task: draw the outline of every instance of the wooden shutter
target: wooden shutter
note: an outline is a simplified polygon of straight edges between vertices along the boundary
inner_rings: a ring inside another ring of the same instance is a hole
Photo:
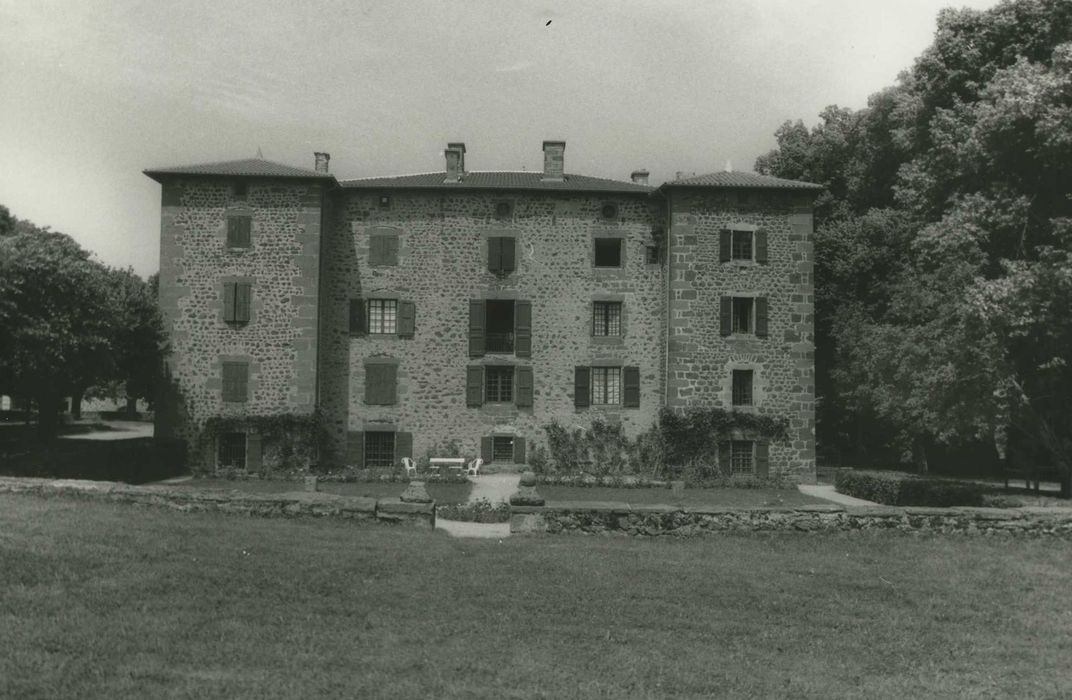
[[[497,272],[501,271],[502,245],[502,237],[488,237],[488,270],[492,272]]]
[[[469,305],[469,357],[479,357],[485,355],[485,302],[482,300],[470,300]]]
[[[228,217],[227,222],[227,238],[226,243],[228,248],[234,248],[241,247],[239,241],[239,217]]]
[[[755,444],[755,475],[759,477],[767,477],[769,473],[769,443],[766,441],[757,441]]]
[[[732,334],[732,297],[728,296],[720,296],[720,332],[721,336],[725,337]]]
[[[369,239],[369,257],[368,261],[370,265],[377,265],[382,264],[383,254],[383,244],[384,238],[379,235],[372,235]]]
[[[357,431],[349,431],[347,445],[347,461],[348,465],[358,468],[364,468],[364,436],[363,432]]]
[[[355,336],[365,334],[367,329],[365,317],[365,300],[361,298],[351,298],[349,310],[349,334]]]
[[[755,325],[755,333],[757,337],[767,337],[769,324],[768,319],[768,297],[756,297],[754,301]]]
[[[730,475],[732,467],[731,462],[731,443],[728,441],[723,441],[718,443],[718,455],[719,467],[724,477]]]
[[[229,402],[246,402],[248,395],[248,364],[240,362],[223,362],[222,367],[222,388],[223,400]]]
[[[396,403],[397,368],[394,364],[384,364],[374,363],[365,365],[365,403],[371,405],[392,405]]]
[[[511,237],[504,237],[500,239],[501,243],[500,271],[505,272],[513,272],[516,268],[515,238]]]
[[[251,248],[251,217],[244,216],[239,218],[239,227],[238,231],[239,235],[239,243],[241,247],[247,248]]]
[[[755,231],[754,235],[755,261],[761,264],[768,264],[768,241],[767,230],[760,229]]]
[[[481,457],[485,463],[489,463],[493,461],[493,437],[489,436],[485,436],[481,438]]]
[[[469,407],[480,407],[483,403],[483,367],[479,366],[471,366],[467,368],[466,389],[466,405]]]
[[[720,229],[719,248],[720,262],[727,262],[731,260],[731,237],[732,235],[730,229]]]
[[[516,301],[514,305],[515,339],[514,352],[517,357],[531,357],[531,344],[532,306],[530,301]]]
[[[384,236],[384,256],[385,260],[384,264],[394,266],[398,266],[399,248],[399,239],[397,235]]]
[[[514,437],[513,444],[514,451],[513,460],[515,464],[525,464],[526,460],[526,442],[524,437]]]
[[[236,284],[232,283],[224,283],[224,320],[227,322],[235,322]]]
[[[247,471],[258,472],[262,469],[262,442],[261,435],[252,433],[246,433],[246,467]]]
[[[623,390],[624,406],[628,408],[638,408],[640,405],[640,382],[639,367],[623,367]]]
[[[244,323],[250,321],[251,289],[250,283],[239,283],[235,285],[235,302],[234,321]]]
[[[412,459],[413,443],[412,433],[408,432],[396,432],[394,446],[394,461],[397,466],[402,458],[408,458]]]
[[[590,402],[590,367],[584,366],[575,366],[575,377],[574,396],[576,408],[584,408],[589,406]]]
[[[516,403],[518,407],[533,407],[533,369],[530,367],[517,367],[517,380]]]
[[[415,328],[415,303],[411,301],[398,301],[398,317],[397,332],[399,337],[410,338],[414,336]]]

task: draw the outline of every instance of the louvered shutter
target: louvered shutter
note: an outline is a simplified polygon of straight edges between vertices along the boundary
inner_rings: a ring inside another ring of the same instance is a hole
[[[246,469],[252,472],[259,472],[262,467],[262,439],[260,434],[246,433],[246,456],[247,460]]]
[[[239,241],[239,217],[229,217],[227,220],[227,247],[232,248],[241,247]]]
[[[513,441],[514,454],[513,455],[513,461],[518,464],[525,464],[526,460],[526,442],[524,437],[515,437]]]
[[[398,320],[397,331],[399,337],[409,338],[414,336],[415,330],[415,303],[411,301],[398,301]]]
[[[767,230],[760,229],[754,232],[755,260],[758,264],[768,264],[768,239]]]
[[[517,367],[517,381],[516,404],[519,407],[533,407],[533,396],[534,384],[533,369],[530,367]]]
[[[638,408],[640,405],[640,376],[638,367],[623,367],[623,390],[624,406],[628,408]]]
[[[492,272],[497,272],[501,271],[502,238],[498,237],[488,237],[488,270]]]
[[[768,297],[756,297],[754,302],[755,306],[755,333],[757,337],[768,337],[768,328],[769,324],[768,317]]]
[[[227,322],[233,322],[236,320],[235,315],[235,308],[236,286],[234,283],[224,283],[224,298],[223,302],[224,308],[224,320]]]
[[[483,403],[483,368],[479,366],[472,366],[467,368],[466,391],[466,405],[469,407],[480,407]]]
[[[501,243],[500,271],[505,272],[513,272],[516,268],[515,238],[511,237],[504,237],[500,239]]]
[[[368,261],[370,265],[378,265],[382,264],[384,245],[383,247],[384,238],[378,235],[374,235],[369,237],[369,257]]]
[[[718,442],[718,454],[719,466],[723,476],[730,476],[732,467],[731,462],[731,443],[728,441]]]
[[[731,233],[730,229],[720,229],[719,247],[720,261],[723,262],[727,262],[731,260]]]
[[[355,336],[364,335],[366,331],[365,310],[365,300],[361,298],[350,298],[349,317],[349,333]]]
[[[235,285],[235,305],[234,318],[235,322],[244,323],[250,321],[251,291],[251,285],[247,283],[239,283]]]
[[[721,336],[725,337],[732,334],[732,297],[728,296],[720,296],[720,332]]]
[[[481,438],[481,457],[485,463],[489,463],[493,461],[494,445],[492,436],[485,436]]]
[[[412,459],[413,443],[412,433],[408,432],[396,432],[394,446],[394,461],[396,465],[400,464],[400,459],[405,458]]]
[[[347,452],[347,461],[348,465],[358,468],[364,468],[364,436],[363,432],[357,431],[348,431]]]
[[[515,355],[518,357],[531,357],[531,341],[532,307],[531,302],[527,301],[515,301]]]
[[[757,441],[755,444],[755,475],[759,477],[767,477],[769,473],[769,443],[766,441]]]
[[[238,236],[239,246],[245,248],[251,247],[251,218],[247,216],[238,218]]]
[[[590,367],[584,366],[575,366],[575,372],[574,399],[576,408],[584,408],[589,406],[590,402]]]
[[[223,362],[222,367],[222,388],[223,400],[227,402],[246,402],[248,395],[248,365],[240,362]]]
[[[469,307],[469,357],[479,357],[485,355],[485,303],[481,300],[470,300]]]
[[[385,260],[384,264],[394,266],[398,266],[399,248],[399,239],[397,235],[384,236],[385,244],[384,256]]]
[[[396,404],[397,366],[390,364],[367,364],[365,378],[365,403],[372,405],[391,405]]]

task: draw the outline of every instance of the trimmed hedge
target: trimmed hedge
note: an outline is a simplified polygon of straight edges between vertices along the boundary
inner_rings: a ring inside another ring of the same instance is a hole
[[[925,506],[936,507],[967,506],[984,507],[985,485],[926,477],[897,472],[841,470],[835,476],[835,488],[840,493],[886,505],[899,506]]]
[[[445,520],[464,522],[489,523],[502,523],[510,521],[511,513],[510,504],[503,502],[492,504],[487,498],[482,498],[472,502],[461,504],[450,504],[438,506],[436,510],[438,518]]]

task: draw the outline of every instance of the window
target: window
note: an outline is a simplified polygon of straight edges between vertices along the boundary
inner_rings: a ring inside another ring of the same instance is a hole
[[[595,267],[621,267],[621,239],[615,238],[596,238],[594,244],[594,263]]]
[[[226,361],[221,364],[222,372],[222,400],[226,402],[246,402],[248,398],[248,364],[244,362]]]
[[[503,220],[512,218],[513,214],[513,204],[508,201],[498,201],[495,205],[494,211],[496,219]]]
[[[389,209],[391,206],[391,197],[388,195],[380,195],[378,198],[378,207],[381,209]]]
[[[488,300],[486,304],[485,316],[486,320],[486,353],[514,353],[515,307],[513,300]]]
[[[238,249],[251,247],[251,217],[247,215],[236,215],[227,217],[227,237],[226,244],[228,248]]]
[[[224,305],[223,316],[225,322],[240,324],[250,322],[251,294],[251,284],[240,283],[224,283]]]
[[[244,201],[247,199],[248,191],[248,184],[244,181],[236,181],[233,186],[233,199],[237,201]]]
[[[246,465],[246,434],[239,432],[221,433],[218,440],[218,452],[217,463],[218,467],[244,469]]]
[[[621,404],[620,395],[620,385],[621,373],[619,367],[592,367],[592,405],[617,405]]]
[[[366,467],[390,467],[394,465],[395,433],[386,431],[365,431],[364,436],[364,463]]]
[[[740,231],[734,230],[732,233],[731,254],[733,260],[753,260],[752,231]]]
[[[370,362],[365,363],[365,404],[370,405],[392,405],[396,403],[397,372],[397,365],[389,362]]]
[[[646,264],[659,264],[660,260],[659,251],[659,247],[656,245],[647,245],[645,250],[646,254],[645,260]]]
[[[492,441],[492,460],[498,462],[514,462],[514,438],[510,436],[493,436]]]
[[[397,333],[398,301],[391,299],[369,299],[368,304],[368,334],[393,334]]]
[[[488,237],[488,271],[498,274],[506,274],[516,269],[515,241],[514,237]]]
[[[489,403],[513,403],[514,368],[507,366],[486,366],[485,371],[485,401]]]
[[[753,455],[753,449],[754,443],[751,441],[745,441],[733,440],[730,445],[730,462],[729,466],[731,474],[750,474],[754,472]]]
[[[593,317],[592,336],[622,336],[621,324],[622,302],[595,301],[593,305]]]
[[[751,333],[753,326],[752,321],[754,299],[749,297],[734,297],[732,300],[732,333]]]
[[[370,234],[369,241],[369,264],[377,266],[394,266],[398,264],[398,250],[399,246],[398,235],[391,233]]]
[[[601,209],[601,214],[603,219],[610,220],[618,219],[618,205],[614,203],[604,203]]]
[[[754,374],[753,370],[732,370],[732,405],[737,406],[751,406],[753,403],[753,382]]]

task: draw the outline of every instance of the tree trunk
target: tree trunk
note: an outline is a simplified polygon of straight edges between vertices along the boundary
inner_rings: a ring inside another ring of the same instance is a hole
[[[73,419],[78,420],[82,418],[81,405],[83,399],[84,391],[81,389],[76,389],[73,393],[71,399],[71,414]]]
[[[929,465],[926,452],[926,440],[921,436],[917,436],[913,443],[914,460],[919,474],[929,474]]]
[[[128,397],[124,408],[124,412],[130,417],[132,418],[136,417],[137,413],[137,399],[134,397]]]
[[[59,397],[53,393],[49,392],[42,392],[37,396],[38,420],[38,434],[40,439],[44,442],[51,441],[55,436],[57,432],[58,422],[58,405]]]

